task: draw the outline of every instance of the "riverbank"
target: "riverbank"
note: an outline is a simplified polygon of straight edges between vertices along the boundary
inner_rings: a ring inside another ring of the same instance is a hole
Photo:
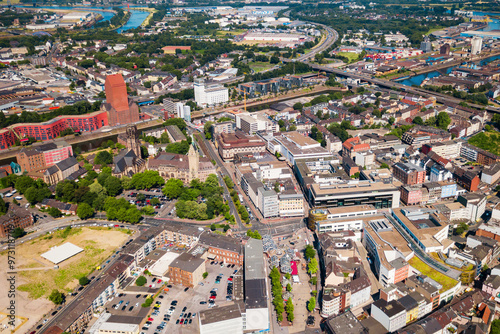
[[[146,19],[145,19],[141,25],[142,26],[144,27],[148,25],[153,16],[158,10],[154,9],[156,8],[142,7],[133,7],[133,10],[150,12],[149,13],[149,14]]]

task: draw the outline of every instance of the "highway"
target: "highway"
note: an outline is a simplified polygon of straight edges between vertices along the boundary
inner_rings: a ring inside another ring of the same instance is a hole
[[[407,86],[399,83],[367,76],[353,73],[320,65],[308,64],[314,69],[323,71],[329,73],[333,73],[340,76],[349,77],[355,79],[359,79],[366,82],[391,89],[399,89],[406,92],[427,97],[432,97],[436,98],[436,101],[442,103],[447,103],[458,104],[465,101],[448,95],[428,91],[420,88]],[[483,108],[489,112],[495,113],[499,113],[500,109],[496,107],[479,105],[478,104],[468,103],[469,106],[478,109],[483,109]]]

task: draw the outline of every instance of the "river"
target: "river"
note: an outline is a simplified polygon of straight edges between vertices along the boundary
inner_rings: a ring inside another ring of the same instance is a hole
[[[131,9],[130,8],[131,16],[126,24],[117,30],[118,34],[119,33],[126,31],[130,29],[134,29],[140,26],[148,16],[149,12],[145,11]],[[85,7],[81,6],[76,8],[85,10],[91,12],[98,13],[102,15],[102,20],[109,20],[114,16],[114,12],[102,11],[104,9],[109,10],[113,9],[111,7],[93,6]],[[39,8],[49,9],[54,9],[71,10],[75,8],[70,6],[40,6]],[[126,6],[118,6],[124,8]],[[27,7],[25,6],[18,6],[21,7]]]
[[[434,71],[426,73],[411,77],[397,82],[404,85],[410,86],[414,85],[419,86],[426,79],[430,79],[441,75],[443,74],[437,71]],[[488,26],[481,30],[487,31],[496,30],[500,30],[500,20],[490,16],[499,16],[499,13],[477,12],[472,13],[477,16],[482,16],[489,15],[492,22],[488,22]],[[483,66],[490,62],[495,60],[500,59],[500,56],[494,56],[492,57],[486,58],[480,61],[477,65]],[[446,74],[449,74],[456,66],[455,66],[444,69]]]

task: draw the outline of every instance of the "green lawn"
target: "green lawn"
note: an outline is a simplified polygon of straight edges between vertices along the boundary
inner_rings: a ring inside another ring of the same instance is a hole
[[[469,143],[480,148],[490,152],[497,155],[500,155],[500,132],[494,131],[489,131],[487,132],[481,132],[477,134],[469,139]]]
[[[438,28],[431,28],[425,35],[427,36],[436,31],[442,30],[444,28],[440,27]]]
[[[341,56],[346,57],[349,59],[349,62],[352,62],[357,60],[359,55],[353,52],[338,52],[337,54]]]
[[[249,67],[253,69],[257,73],[271,68],[275,65],[265,62],[251,62],[250,64],[249,62]]]
[[[226,31],[217,31],[216,34],[218,36],[223,36],[230,35],[234,36],[235,35],[239,35],[247,31],[243,29],[234,29],[236,30]]]
[[[444,287],[440,290],[440,293],[444,292],[450,289],[455,286],[459,282],[445,275],[440,273],[426,264],[422,261],[416,256],[408,261],[410,265],[423,274],[434,280]]]

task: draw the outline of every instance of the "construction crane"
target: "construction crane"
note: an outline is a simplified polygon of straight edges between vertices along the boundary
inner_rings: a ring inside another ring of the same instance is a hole
[[[241,89],[235,87],[234,89],[237,91],[241,92],[240,93],[242,92],[244,96],[244,111],[247,112],[246,101],[246,94],[247,94],[245,90],[241,90]]]

